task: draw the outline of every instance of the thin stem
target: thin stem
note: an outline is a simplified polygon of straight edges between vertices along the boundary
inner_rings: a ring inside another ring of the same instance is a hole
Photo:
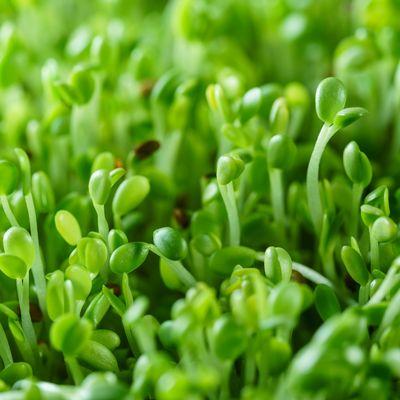
[[[349,227],[350,236],[352,236],[356,237],[358,233],[359,212],[360,206],[361,197],[363,192],[363,186],[359,183],[353,184],[351,212]]]
[[[380,262],[379,257],[379,244],[377,240],[373,237],[371,229],[369,230],[370,240],[370,251],[371,267],[371,271],[375,269],[379,269]]]
[[[220,192],[226,209],[228,219],[229,227],[229,241],[231,246],[238,246],[240,243],[240,225],[238,212],[235,197],[234,190],[232,181],[226,185],[219,185]]]
[[[359,293],[359,301],[360,305],[363,305],[367,303],[369,294],[369,289],[370,281],[368,281],[368,282],[366,285],[360,286]]]
[[[319,233],[322,227],[322,218],[323,214],[322,205],[319,187],[319,169],[322,155],[329,141],[337,131],[336,127],[324,124],[319,134],[312,153],[310,159],[309,165],[308,165],[306,182],[307,186],[307,191],[308,205],[315,231]]]
[[[153,245],[149,245],[149,249],[155,254],[162,258],[171,269],[179,278],[185,286],[190,287],[196,285],[197,281],[193,276],[183,265],[181,261],[177,261],[168,259]]]
[[[4,330],[3,326],[0,323],[0,356],[3,362],[5,368],[6,367],[13,363],[13,359],[11,351],[7,337]]]
[[[283,185],[282,174],[282,170],[274,168],[275,169],[270,169],[269,173],[270,181],[271,197],[274,219],[278,226],[283,228],[286,224],[285,217],[285,206]]]
[[[106,218],[104,209],[104,205],[100,205],[94,204],[94,206],[98,219],[98,228],[100,233],[106,242],[107,243],[109,231],[109,226]]]
[[[122,229],[122,223],[121,216],[119,215],[114,213],[113,217],[114,221],[114,227],[117,229]]]
[[[130,348],[133,355],[137,354],[137,348],[131,327],[122,319],[123,326],[128,342]]]
[[[44,267],[41,255],[38,232],[36,214],[33,198],[31,193],[28,193],[25,197],[28,212],[30,227],[31,235],[33,242],[35,250],[35,258],[32,267],[32,272],[34,280],[36,287],[39,304],[42,311],[45,316],[46,312],[46,283],[44,271]]]
[[[35,331],[33,325],[30,314],[29,295],[29,274],[28,272],[23,280],[19,279],[16,280],[17,291],[21,314],[21,321],[24,334],[31,349],[35,363],[37,362],[37,344]]]
[[[293,261],[292,265],[292,269],[296,271],[302,275],[305,278],[317,284],[323,284],[328,286],[332,288],[334,288],[334,286],[332,282],[324,276],[319,273],[311,268],[299,263]]]
[[[75,385],[80,385],[84,378],[81,368],[79,364],[76,359],[77,358],[71,357],[66,357],[64,358],[70,372]]]
[[[380,286],[373,296],[370,299],[367,304],[369,305],[376,304],[383,300],[387,293],[399,282],[400,278],[400,277],[395,277],[399,269],[399,264],[394,264],[396,265],[391,266],[388,271]]]
[[[385,312],[380,325],[378,329],[376,334],[378,338],[379,338],[388,326],[391,326],[393,322],[398,316],[400,308],[400,292],[398,291],[393,297],[390,302]]]
[[[20,225],[19,224],[11,208],[7,195],[1,195],[0,198],[1,204],[5,214],[11,226],[15,226],[17,227]]]

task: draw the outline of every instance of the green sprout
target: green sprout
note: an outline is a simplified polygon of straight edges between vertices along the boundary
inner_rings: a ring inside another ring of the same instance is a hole
[[[400,162],[400,7],[398,1],[333,0],[215,1],[210,0],[62,1],[0,1],[0,400],[44,399],[111,400],[266,400],[397,399],[399,395],[400,361]],[[315,113],[310,106],[315,95]]]
[[[365,110],[361,109],[344,109],[347,97],[346,90],[341,81],[336,78],[330,77],[322,81],[317,88],[316,97],[316,109],[318,117],[324,122],[324,124],[319,134],[311,156],[307,171],[307,193],[309,208],[315,231],[320,232],[322,228],[323,211],[320,194],[319,183],[319,167],[323,153],[327,145],[336,132],[356,121],[365,114]]]

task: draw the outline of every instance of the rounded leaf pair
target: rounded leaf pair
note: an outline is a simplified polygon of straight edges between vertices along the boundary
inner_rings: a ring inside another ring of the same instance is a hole
[[[136,175],[127,179],[121,183],[116,192],[113,199],[112,207],[115,214],[121,216],[126,214],[138,206],[145,199],[148,194],[150,190],[150,185],[148,180],[145,176]]]
[[[278,169],[285,170],[289,169],[292,165],[294,161],[296,154],[296,147],[293,141],[288,135],[279,134],[272,137],[268,143],[267,152],[267,158],[269,167]]]
[[[81,238],[81,230],[78,222],[72,213],[65,210],[61,210],[56,213],[55,218],[55,222],[56,228],[59,233],[67,243],[73,246],[76,245]]]
[[[35,257],[35,250],[33,241],[28,231],[23,228],[19,227],[10,227],[5,233],[3,239],[3,244],[5,253],[9,255],[15,256],[21,259],[26,265],[29,269],[31,267],[34,261]]]
[[[243,161],[238,157],[231,155],[224,155],[219,158],[217,165],[217,170],[216,174],[217,176],[217,180],[220,185],[226,185],[239,177],[243,171],[245,166]]]
[[[368,186],[371,181],[372,177],[372,170],[371,165],[368,158],[365,153],[361,152],[356,142],[352,141],[346,147],[343,154],[343,162],[345,171],[347,175],[352,182],[356,184],[360,184],[364,187]]]
[[[107,248],[105,244],[102,239],[90,237],[87,237],[80,239],[77,245],[77,252],[79,263],[83,265],[92,273],[96,274],[100,272],[100,271],[107,262],[108,254]]]
[[[230,315],[224,315],[217,319],[214,323],[211,330],[211,334],[213,350],[219,359],[226,360],[234,360],[243,353],[247,345],[247,337],[245,328],[237,324],[237,323]]]
[[[338,112],[342,110],[345,106],[347,96],[345,87],[342,82],[338,78],[330,77],[323,80],[319,85],[316,92],[316,111],[318,116],[323,122],[331,124],[334,122],[335,117]]]
[[[386,217],[379,217],[373,224],[371,230],[371,234],[374,238],[376,240],[381,243],[388,242],[394,239],[397,235],[398,230],[396,224],[390,218]]]
[[[356,282],[361,285],[366,285],[369,278],[369,274],[367,268],[363,259],[359,252],[349,246],[343,246],[341,251],[341,255],[342,259],[347,271],[351,277]]]
[[[106,169],[101,169],[94,171],[91,176],[89,182],[89,193],[91,197],[94,204],[99,205],[103,205],[107,202],[111,189],[111,182],[110,178],[109,173]]]
[[[276,284],[282,281],[288,282],[290,280],[292,271],[292,261],[290,255],[283,248],[275,247],[270,246],[265,252],[264,263],[264,268],[266,276],[274,283]]]
[[[32,179],[32,193],[37,211],[41,213],[45,213],[50,212],[54,209],[55,203],[55,197],[53,189],[49,178],[42,170],[33,174]]]
[[[54,348],[64,353],[64,355],[73,357],[77,356],[86,345],[90,338],[92,333],[92,326],[87,320],[81,319],[74,314],[64,314],[55,321],[51,327],[50,332],[50,339]]]
[[[286,132],[288,127],[289,121],[289,112],[286,101],[284,97],[279,97],[281,98],[276,99],[272,106],[270,114],[270,129],[273,134],[282,134]]]
[[[171,260],[180,260],[186,257],[187,253],[187,245],[186,241],[182,238],[181,234],[177,230],[170,227],[166,227],[155,230],[153,234],[153,242],[154,244],[162,254],[162,255]]]
[[[129,273],[141,266],[146,259],[149,251],[148,245],[146,243],[138,242],[131,243],[127,243],[120,246],[112,253],[110,260],[110,269],[115,273]]]
[[[0,254],[0,270],[7,276],[12,279],[23,279],[33,265],[35,257],[35,248],[30,234],[24,229],[20,227],[12,227],[5,232],[3,239],[3,243],[5,254]]]

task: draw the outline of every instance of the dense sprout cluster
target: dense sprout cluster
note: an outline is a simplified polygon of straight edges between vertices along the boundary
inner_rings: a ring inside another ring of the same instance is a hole
[[[166,400],[270,400],[391,399],[400,397],[400,184],[400,2],[396,0],[4,0],[0,8],[0,399],[87,400],[153,399]]]

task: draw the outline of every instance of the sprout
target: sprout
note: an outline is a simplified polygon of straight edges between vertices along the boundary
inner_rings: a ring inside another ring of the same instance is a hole
[[[316,92],[316,111],[319,118],[325,123],[333,124],[336,114],[343,109],[345,105],[347,96],[345,87],[342,82],[338,78],[330,77],[323,80],[319,85]]]
[[[50,329],[50,340],[53,347],[64,354],[65,360],[70,370],[76,384],[80,384],[83,379],[82,371],[76,360],[76,357],[87,345],[91,336],[92,330],[92,326],[88,321],[83,319],[81,320],[75,314],[64,314],[55,320]]]
[[[240,109],[240,119],[242,123],[244,123],[257,114],[260,110],[262,102],[262,90],[259,88],[254,88],[246,92],[243,97],[241,102]]]
[[[280,97],[273,103],[270,114],[270,127],[272,134],[276,135],[277,134],[281,134],[287,132],[289,120],[289,113],[285,98]]]
[[[234,361],[246,348],[247,344],[247,337],[245,328],[237,324],[233,318],[227,315],[224,315],[215,321],[211,329],[211,338],[213,350],[219,359]]]
[[[341,251],[341,255],[342,259],[347,271],[354,281],[363,286],[364,286],[368,283],[369,277],[368,271],[366,267],[365,263],[363,259],[359,253],[351,247],[347,246],[343,246]]]
[[[28,232],[24,229],[20,227],[12,227],[5,232],[3,239],[3,244],[5,253],[11,255],[15,256],[22,260],[29,269],[32,266],[35,258],[35,250],[33,242],[31,237]]]
[[[335,116],[333,123],[336,126],[341,129],[346,127],[352,124],[367,114],[367,110],[363,108],[359,107],[354,107],[352,108],[346,108],[338,112]]]
[[[289,169],[292,165],[294,161],[296,153],[296,147],[292,139],[286,135],[279,134],[272,137],[268,143],[267,152],[267,158],[269,167],[274,169],[285,170]]]
[[[48,213],[54,210],[55,204],[55,197],[54,192],[49,179],[47,175],[43,171],[39,171],[32,175],[32,193],[34,200],[35,205],[37,212],[42,213]]]
[[[76,245],[81,238],[81,230],[78,222],[72,213],[65,210],[61,210],[56,213],[55,218],[55,224],[58,232],[67,243],[72,246]]]
[[[379,243],[383,243],[392,241],[397,235],[398,230],[396,224],[388,217],[381,216],[375,220],[371,226],[369,231],[370,237],[371,266],[371,269],[379,269],[380,265]]]
[[[136,175],[129,178],[122,182],[118,188],[113,199],[112,206],[117,229],[120,226],[119,221],[120,217],[126,214],[137,207],[141,204],[148,194],[150,190],[150,186],[149,182],[147,178],[143,176]]]
[[[375,240],[376,240],[380,243],[388,242],[394,239],[397,234],[397,226],[390,218],[386,217],[379,217],[373,224],[371,229],[371,233]]]
[[[291,277],[292,269],[292,261],[289,255],[285,250],[281,248],[270,247],[265,250],[264,266],[265,274],[274,284],[276,284],[282,281],[289,281]]]
[[[324,124],[319,134],[311,156],[307,171],[307,194],[309,209],[314,227],[316,232],[320,234],[322,227],[323,211],[319,187],[319,168],[323,152],[330,140],[338,130],[345,126],[348,123],[354,122],[355,119],[342,119],[340,116],[337,124],[334,124],[335,116],[344,108],[346,100],[346,91],[341,81],[336,78],[330,77],[322,81],[319,85],[316,92],[316,109],[318,117],[324,122]],[[357,115],[361,116],[360,111]],[[343,115],[347,115],[345,111]]]
[[[91,326],[89,322],[84,320],[79,320],[79,318],[71,314],[64,314],[53,323],[50,333],[51,344],[58,350],[62,352],[67,356],[75,356],[79,354],[80,350],[84,348],[91,335]]]
[[[149,251],[147,244],[145,243],[135,242],[137,243],[127,243],[120,246],[112,253],[110,260],[110,269],[115,273],[129,273],[133,271],[142,265],[146,259]]]
[[[76,66],[72,72],[69,79],[71,87],[74,92],[75,101],[79,104],[84,104],[88,102],[91,98],[94,92],[95,88],[95,82],[89,70],[80,66]]]
[[[231,155],[226,155],[228,156],[223,156],[219,158],[217,166],[217,178],[219,185],[227,185],[236,179],[240,176],[244,169],[244,165],[243,161],[239,158]]]
[[[206,91],[206,95],[208,103],[211,109],[212,110],[219,113],[223,118],[226,122],[230,122],[232,119],[232,111],[224,93],[223,89],[220,85],[217,84],[213,85],[209,85]]]
[[[79,240],[77,244],[77,253],[78,259],[80,264],[85,266],[88,270],[90,272],[94,274],[98,274],[106,264],[108,256],[107,248],[104,242],[100,239],[96,238],[87,237]]]
[[[238,245],[240,242],[240,224],[236,202],[233,184],[232,182],[240,176],[244,169],[244,162],[238,157],[231,155],[219,157],[217,165],[217,180],[219,188],[227,212],[229,227],[230,245]]]
[[[103,236],[104,240],[107,240],[108,236],[109,229],[107,221],[105,216],[104,205],[106,203],[110,193],[112,185],[109,172],[104,169],[100,169],[93,172],[91,176],[89,182],[89,192],[98,217],[98,226],[99,230]]]
[[[163,255],[167,258],[171,260],[180,260],[186,257],[187,253],[187,244],[178,231],[172,228],[168,227],[164,227],[156,230],[153,234],[153,241],[155,245]]]
[[[367,156],[359,150],[357,143],[353,141],[348,144],[345,149],[343,155],[343,161],[345,172],[353,184],[353,194],[350,224],[350,235],[356,235],[358,228],[358,216],[361,196],[364,189],[371,182],[372,176],[372,171],[370,163]]]
[[[0,254],[0,270],[7,276],[12,279],[18,280],[16,279],[22,280],[26,275],[29,270],[29,268],[24,261],[20,258],[16,256],[7,254]]]
[[[49,318],[53,321],[55,320],[64,313],[64,275],[62,271],[56,270],[48,276],[48,281],[46,295],[46,301]]]
[[[74,291],[74,295],[77,300],[85,300],[90,293],[92,286],[92,282],[90,277],[90,273],[84,268],[78,265],[71,265],[66,269],[65,274],[65,278],[70,280],[72,283]]]
[[[91,175],[89,183],[89,193],[91,197],[94,204],[97,205],[104,205],[106,202],[110,193],[111,187],[111,182],[108,170],[102,169],[98,169]]]
[[[128,239],[124,231],[116,229],[112,229],[109,233],[108,238],[108,245],[111,252],[115,250],[119,247],[127,243],[128,243]]]
[[[319,314],[324,321],[335,315],[340,313],[340,305],[336,296],[332,288],[326,285],[318,285],[315,290],[315,305]]]

